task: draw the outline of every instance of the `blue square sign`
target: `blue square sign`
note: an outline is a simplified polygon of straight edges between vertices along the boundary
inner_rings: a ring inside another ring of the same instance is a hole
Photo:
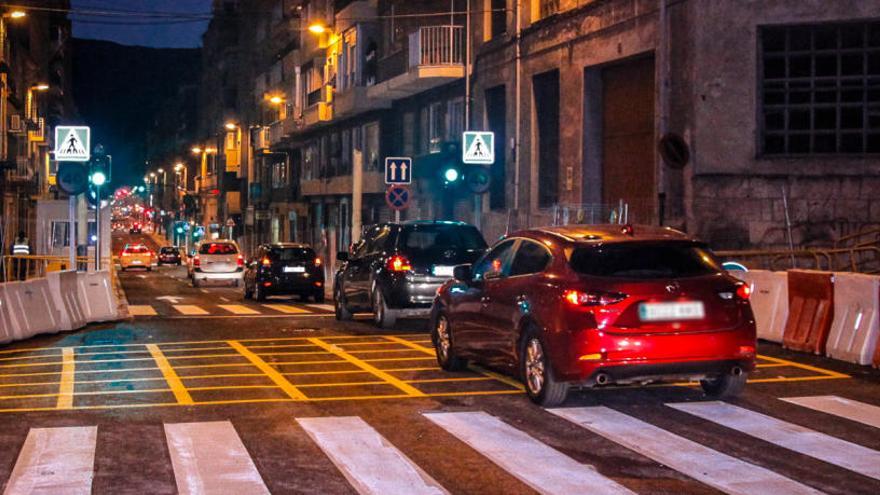
[[[412,180],[412,157],[386,157],[385,162],[385,184],[411,184]]]

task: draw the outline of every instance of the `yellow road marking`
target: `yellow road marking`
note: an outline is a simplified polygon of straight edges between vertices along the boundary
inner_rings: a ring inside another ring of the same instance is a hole
[[[382,371],[391,372],[402,372],[425,371],[443,371],[438,367],[411,367],[409,368],[393,368],[385,369]]]
[[[67,347],[62,349],[62,368],[59,389],[59,394],[56,409],[70,409],[73,405],[75,386],[75,360],[73,348]]]
[[[55,358],[59,357],[58,355],[48,354],[50,355],[34,356],[22,356],[14,357],[0,358],[0,361],[15,361],[35,359]]]
[[[233,389],[237,390],[242,389],[279,389],[279,387],[275,385],[245,385],[241,386],[215,386],[193,387],[188,388],[189,391],[202,391],[225,390],[229,390]]]
[[[324,355],[329,354],[325,351],[296,351],[292,352],[280,352],[260,353],[256,354],[262,356],[279,356],[302,355]]]
[[[247,359],[285,392],[291,399],[298,400],[308,400],[307,396],[304,394],[293,385],[277,370],[264,361],[264,360],[249,350],[238,341],[226,341],[230,346],[234,348],[243,356]]]
[[[468,365],[471,370],[489,377],[513,387],[522,392],[524,388],[521,383],[504,375],[491,371],[485,369],[476,365]],[[416,343],[394,336],[385,336],[386,339],[396,343],[398,343],[432,356],[436,356],[434,349],[420,345]]]
[[[456,382],[481,381],[495,380],[493,377],[485,376],[481,376],[479,377],[456,377],[448,378],[430,379],[426,379],[406,380],[407,383],[433,383]]]
[[[302,361],[280,362],[274,362],[270,363],[274,366],[285,365],[320,364],[331,364],[344,363],[347,361],[341,360],[321,360],[317,361]]]
[[[341,358],[362,369],[369,372],[375,376],[394,386],[410,396],[424,396],[425,394],[416,388],[402,381],[390,374],[371,365],[365,361],[358,358],[346,352],[335,345],[329,344],[318,338],[310,338],[309,341]]]
[[[756,364],[757,369],[758,368],[765,368],[784,367],[788,367],[789,365],[788,364],[778,363],[760,363]]]
[[[183,383],[162,352],[156,344],[147,344],[146,347],[152,356],[179,404],[184,405],[189,405],[193,404],[193,400]]]
[[[307,314],[311,312],[304,309],[289,305],[281,304],[265,304],[262,306],[287,314]]]
[[[211,379],[224,378],[247,377],[265,377],[265,375],[261,373],[245,373],[241,374],[226,374],[204,375],[182,376],[181,377],[182,380],[196,379]]]
[[[34,382],[30,383],[24,383],[4,384],[0,384],[0,388],[16,388],[20,387],[53,386],[59,386],[62,382]]]
[[[207,315],[210,313],[202,308],[198,306],[194,305],[173,305],[174,309],[181,313],[181,314],[190,316],[193,315]]]
[[[332,383],[302,384],[298,386],[302,388],[313,387],[326,387],[349,386],[381,385],[391,386],[392,385],[384,381],[367,381],[365,382],[354,382]]]
[[[301,376],[324,375],[347,374],[357,374],[359,373],[366,374],[370,372],[360,369],[355,370],[331,371],[305,372],[286,372],[281,375],[288,376]]]
[[[384,358],[366,359],[362,361],[369,362],[385,362],[408,361],[431,360],[436,359],[432,356],[426,356],[424,357],[418,357],[396,358]]]
[[[354,350],[347,350],[347,352],[361,354],[391,353],[416,352],[421,352],[421,349],[408,348],[406,349],[376,349]],[[433,350],[431,350],[431,357],[435,356]]]
[[[251,308],[241,305],[217,305],[221,308],[231,313],[239,315],[256,315],[261,313]]]
[[[783,364],[794,367],[826,375],[829,377],[840,378],[849,378],[849,375],[801,363],[773,357],[763,355],[759,355],[760,358],[774,363]]]
[[[152,306],[148,305],[129,305],[128,307],[130,315],[135,316],[156,316],[157,314],[156,310]]]

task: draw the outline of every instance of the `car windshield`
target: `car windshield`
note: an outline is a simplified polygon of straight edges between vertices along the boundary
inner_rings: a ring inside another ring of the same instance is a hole
[[[177,248],[171,247],[164,247],[159,251],[163,254],[177,254]]]
[[[481,234],[475,227],[467,225],[415,225],[403,229],[400,245],[406,252],[421,252],[454,250],[474,251],[486,249],[487,245]]]
[[[125,249],[125,252],[132,254],[145,254],[149,252],[148,248],[144,246],[130,246]]]
[[[315,256],[315,252],[310,248],[294,247],[296,248],[274,248],[270,249],[269,254],[270,258],[274,261],[308,262],[314,260]]]
[[[208,243],[200,246],[199,250],[199,254],[206,255],[228,255],[237,254],[237,249],[235,245],[228,243]]]
[[[699,276],[722,272],[723,269],[708,250],[698,244],[675,242],[628,242],[601,246],[576,248],[571,254],[570,263],[575,271],[582,274],[602,277],[640,279],[681,278]]]

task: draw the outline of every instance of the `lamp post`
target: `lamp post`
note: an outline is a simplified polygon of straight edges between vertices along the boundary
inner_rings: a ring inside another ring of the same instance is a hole
[[[101,226],[101,211],[102,207],[100,190],[102,185],[104,185],[106,181],[106,177],[103,172],[97,171],[91,175],[91,183],[95,186],[96,198],[96,242],[95,265],[95,270],[100,272],[101,266],[101,249],[102,245]]]

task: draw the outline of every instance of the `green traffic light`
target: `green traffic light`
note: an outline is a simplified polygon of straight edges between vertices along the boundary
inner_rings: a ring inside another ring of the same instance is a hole
[[[91,179],[92,184],[98,186],[103,186],[106,182],[106,176],[102,171],[97,171],[92,174]]]
[[[458,180],[460,175],[458,170],[455,168],[448,168],[444,173],[444,177],[447,182],[454,182]]]

